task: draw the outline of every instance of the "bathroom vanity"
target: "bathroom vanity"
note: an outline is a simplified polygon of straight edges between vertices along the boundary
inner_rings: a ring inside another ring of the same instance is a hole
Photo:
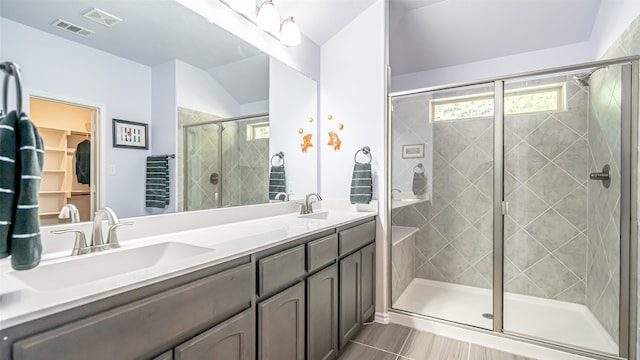
[[[87,284],[69,286],[65,293],[86,291],[84,301],[67,299],[78,306],[66,306],[56,291],[26,289],[3,295],[0,302],[0,312],[7,306],[25,306],[25,313],[16,319],[32,319],[1,328],[1,358],[18,360],[51,358],[72,359],[258,359],[331,359],[336,357],[364,322],[372,318],[374,311],[375,235],[375,212],[343,211],[324,210],[305,216],[292,214],[197,229],[201,240],[208,233],[213,238],[224,233],[232,233],[234,228],[245,229],[245,236],[227,241],[198,242],[198,246],[214,249],[173,264],[198,263],[178,271],[167,270],[161,277],[151,268],[132,271],[153,273],[153,278],[123,287],[124,291],[107,291],[105,296],[93,294]],[[29,312],[29,299],[36,297],[52,298],[50,309],[42,308],[43,317]],[[152,238],[163,241],[168,236],[178,244],[181,237],[198,237],[192,230]],[[94,281],[94,292],[98,294],[109,279]],[[147,239],[142,249],[152,249],[151,240]],[[160,264],[161,268],[170,269],[169,264]],[[175,246],[173,252],[184,251]],[[20,292],[36,294],[20,296]],[[20,305],[10,303],[23,300]]]

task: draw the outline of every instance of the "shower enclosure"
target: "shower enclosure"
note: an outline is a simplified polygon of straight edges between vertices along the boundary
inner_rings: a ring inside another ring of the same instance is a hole
[[[178,181],[183,185],[181,203],[185,211],[264,203],[268,202],[269,150],[269,120],[268,115],[229,119],[210,119],[211,115],[180,108],[178,117],[197,118],[196,123],[182,124],[183,136],[182,154],[183,179]]]
[[[635,221],[637,162],[638,57],[632,57],[530,73],[489,81],[395,93],[390,96],[389,140],[391,177],[391,297],[392,309],[490,330],[562,347],[578,353],[628,357],[633,343],[636,285],[630,280],[635,271],[633,248],[637,252]],[[427,179],[427,194],[414,194],[414,182],[419,180],[423,168]]]

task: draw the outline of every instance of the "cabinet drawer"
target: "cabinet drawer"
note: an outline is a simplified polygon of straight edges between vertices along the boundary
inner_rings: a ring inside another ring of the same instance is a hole
[[[111,310],[79,320],[17,342],[13,346],[15,360],[46,359],[55,354],[56,358],[68,360],[84,360],[89,356],[92,360],[133,359],[148,358],[167,348],[168,343],[192,336],[218,322],[224,320],[250,306],[252,272],[250,263],[234,268]]]
[[[323,238],[312,241],[307,244],[307,269],[311,272],[335,260],[338,255],[338,238],[337,233]]]
[[[305,248],[303,244],[259,260],[258,263],[259,285],[259,296],[263,295],[285,287],[304,276],[305,272]]]
[[[343,231],[339,232],[339,254],[342,255],[347,254],[362,247],[375,239],[376,233],[376,228],[375,221],[372,221],[365,223]]]

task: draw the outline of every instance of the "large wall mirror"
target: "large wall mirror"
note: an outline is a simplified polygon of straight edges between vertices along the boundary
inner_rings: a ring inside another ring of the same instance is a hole
[[[274,166],[285,165],[284,189],[294,198],[317,190],[317,146],[310,146],[317,138],[317,85],[315,81],[276,60],[174,1],[3,0],[0,9],[0,60],[16,62],[22,68],[24,106],[45,139],[46,159],[40,198],[42,224],[56,224],[61,207],[68,203],[76,205],[83,220],[90,220],[95,208],[107,206],[123,217],[256,204],[269,202],[269,178]],[[149,206],[145,194],[147,157],[169,155],[169,203],[165,208]],[[134,134],[146,123],[146,146],[114,147],[116,137]],[[124,120],[125,126],[113,127],[113,119]]]

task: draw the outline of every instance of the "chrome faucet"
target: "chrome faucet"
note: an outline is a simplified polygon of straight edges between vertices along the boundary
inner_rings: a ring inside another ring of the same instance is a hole
[[[72,204],[65,204],[60,211],[58,218],[61,219],[66,219],[71,218],[71,223],[76,223],[80,222],[80,217],[79,212],[76,206]]]
[[[275,195],[274,200],[278,200],[281,196],[284,196],[284,200],[282,201],[289,201],[289,194],[284,192],[279,192]]]
[[[110,208],[104,207],[95,212],[93,223],[91,245],[90,243],[91,252],[97,252],[105,250],[119,248],[120,246],[116,231],[117,228],[124,225],[132,225],[133,223],[121,223],[115,213]],[[102,226],[102,220],[105,215],[107,216],[109,226],[106,243],[103,241]]]
[[[51,231],[52,234],[75,233],[75,239],[74,246],[72,250],[71,256],[83,255],[91,252],[91,249],[87,246],[86,239],[85,235],[83,231],[78,229],[63,229],[61,230]]]
[[[315,196],[318,201],[322,200],[321,196],[317,193],[311,193],[307,195],[306,196],[305,203],[302,203],[301,206],[300,214],[308,214],[313,213],[312,202],[310,202],[310,197]]]

